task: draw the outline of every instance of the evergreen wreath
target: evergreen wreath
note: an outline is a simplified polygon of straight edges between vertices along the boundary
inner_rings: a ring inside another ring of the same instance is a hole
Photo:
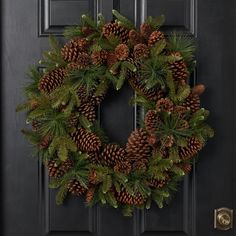
[[[62,48],[57,40],[53,37],[48,38],[53,49],[43,54],[43,60],[39,62],[43,70],[39,70],[37,65],[30,70],[30,76],[33,80],[25,89],[27,100],[24,104],[19,105],[17,110],[27,110],[27,122],[33,128],[21,130],[36,148],[43,162],[47,168],[50,179],[49,188],[59,188],[56,198],[56,203],[61,204],[68,193],[77,196],[84,195],[86,203],[90,206],[99,203],[103,205],[107,204],[115,208],[122,207],[124,215],[131,215],[135,207],[149,209],[153,200],[161,208],[169,200],[176,188],[179,181],[190,172],[194,158],[214,134],[213,130],[205,122],[209,114],[208,110],[200,107],[200,95],[205,91],[205,86],[201,84],[190,87],[189,78],[196,64],[194,56],[195,46],[193,39],[183,34],[173,33],[167,37],[159,30],[164,21],[164,15],[157,18],[148,17],[140,27],[140,32],[136,29],[132,22],[113,9],[114,21],[106,23],[104,17],[99,13],[97,22],[87,15],[83,15],[81,25],[66,28],[65,35],[69,40]],[[129,137],[126,145],[122,147],[109,141],[96,119],[97,106],[103,101],[110,86],[114,86],[116,90],[121,89],[126,80],[137,95],[130,101],[145,110],[140,127],[135,129]]]

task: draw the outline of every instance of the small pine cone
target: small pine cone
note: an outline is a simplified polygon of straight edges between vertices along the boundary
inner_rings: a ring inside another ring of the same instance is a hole
[[[113,52],[109,52],[107,56],[107,64],[109,69],[118,61],[115,53]]]
[[[140,33],[133,29],[132,28],[129,32],[129,39],[131,43],[131,44],[135,45],[143,42],[143,41],[142,37]]]
[[[151,25],[147,24],[148,23],[143,23],[142,25],[141,23],[140,29],[141,35],[147,40],[150,36],[152,32],[152,28]]]
[[[127,29],[115,22],[116,23],[108,23],[104,25],[102,30],[103,34],[106,38],[108,38],[112,36],[118,37],[121,41],[123,43],[127,43],[127,42],[129,38],[129,31]]]
[[[187,79],[188,79],[189,74],[186,63],[185,63],[182,59],[171,63],[169,63],[169,67],[172,73],[173,79],[173,80],[178,82],[183,83],[185,84]],[[178,52],[174,52],[176,53],[172,53],[171,55],[180,56],[182,55]]]
[[[190,173],[192,169],[192,165],[188,163],[181,163],[176,165],[183,170],[185,174],[189,174]]]
[[[86,52],[86,51],[88,47],[89,43],[86,39],[82,38],[76,38],[78,39],[74,39],[66,43],[64,46],[61,50],[61,54],[64,60],[68,62],[76,62],[78,58],[78,57],[82,52]]]
[[[95,164],[100,164],[100,160],[99,153],[97,152],[91,152],[87,153],[88,155],[88,159],[90,163]]]
[[[169,175],[166,174],[166,178],[164,180],[160,180],[153,178],[148,182],[150,183],[148,183],[150,187],[157,188],[161,188],[165,185],[166,185],[170,178]]]
[[[155,147],[152,152],[152,155],[157,155],[158,154],[159,155],[160,154],[162,158],[167,158],[169,154],[168,151],[169,150],[165,147],[160,147],[162,148],[158,147]]]
[[[150,146],[148,142],[148,136],[145,130],[141,128],[134,130],[129,137],[126,146],[127,158],[132,161],[136,161],[140,160],[144,162],[146,162],[151,154],[151,150]]]
[[[92,133],[86,131],[85,129],[81,128],[79,129],[78,129],[74,132],[70,134],[73,141],[76,143],[79,150],[87,152],[94,152],[99,150],[101,146],[101,142],[99,138],[99,137]]]
[[[40,150],[45,149],[48,147],[51,142],[51,137],[49,135],[45,135],[47,136],[43,137],[43,139],[42,139],[40,144],[38,144],[38,147]]]
[[[155,88],[147,89],[144,84],[143,84],[136,78],[131,78],[130,77],[129,82],[132,88],[136,91],[137,91],[137,93],[143,96],[149,100],[152,101],[156,101],[157,99],[157,90]]]
[[[87,91],[85,87],[82,86],[78,89],[77,94],[80,100],[80,103],[84,103],[92,101],[90,99],[90,95]]]
[[[173,146],[174,142],[175,141],[173,136],[172,135],[168,135],[170,136],[166,136],[164,139],[160,140],[162,141],[162,145],[165,147],[169,148]]]
[[[147,131],[150,135],[153,134],[157,133],[156,132],[158,120],[157,113],[155,110],[149,110],[146,114],[144,120],[145,127]]]
[[[161,111],[172,112],[174,108],[174,105],[172,101],[168,98],[162,98],[158,100],[156,104],[156,109],[159,113]]]
[[[124,60],[128,58],[129,54],[129,49],[127,45],[125,44],[119,44],[115,49],[115,53],[118,60]]]
[[[89,65],[90,61],[90,57],[87,53],[83,52],[81,54],[80,52],[77,58],[76,62],[78,66],[78,69],[83,69],[85,68]]]
[[[106,93],[103,94],[98,96],[93,95],[92,97],[95,103],[95,105],[99,105],[104,99],[106,95]]]
[[[205,86],[206,85],[200,84],[196,85],[192,88],[192,94],[195,94],[199,96],[203,93],[204,93],[205,89],[206,89]]]
[[[147,58],[149,54],[149,50],[147,46],[148,45],[142,44],[141,43],[134,46],[134,51],[133,53],[135,60],[146,58]]]
[[[91,203],[94,197],[95,192],[95,188],[94,187],[90,187],[87,191],[86,193],[85,200],[87,204]]]
[[[50,177],[59,178],[63,176],[66,172],[72,168],[74,163],[73,162],[72,160],[67,160],[59,164],[55,163],[57,162],[53,160],[49,160],[47,166],[48,170],[48,174]]]
[[[33,99],[33,100],[30,101],[30,106],[31,110],[32,110],[36,109],[39,105],[38,101],[37,101]]]
[[[179,114],[181,116],[185,113],[186,113],[187,110],[186,107],[180,105],[176,105],[175,107],[174,105],[174,112]]]
[[[122,188],[120,192],[116,192],[116,197],[117,201],[123,203],[123,204],[134,205],[140,205],[144,204],[145,200],[141,194],[139,193],[137,193],[133,195],[129,194],[125,188]]]
[[[161,40],[165,39],[165,38],[164,34],[160,31],[154,31],[154,33],[153,31],[149,37],[148,42],[148,47],[150,48],[154,46],[155,44]]]
[[[125,156],[125,151],[124,149],[119,147],[118,145],[114,144],[110,144],[106,146],[105,147],[102,152],[100,156],[101,163],[107,166],[113,167],[119,162],[123,161]]]
[[[73,71],[71,70],[75,71],[73,70],[79,70],[80,68],[81,67],[77,64],[79,63],[73,62],[69,63],[68,63],[66,67],[68,71]]]
[[[105,63],[107,59],[108,53],[106,50],[102,50],[100,51],[95,51],[91,54],[91,58],[92,64],[97,65],[101,65]]]
[[[94,104],[92,104],[88,102],[89,103],[84,103],[79,106],[78,111],[81,115],[85,116],[90,122],[94,122],[96,119],[96,110],[94,106],[92,105]]]
[[[41,126],[41,122],[37,120],[34,119],[31,124],[32,128],[32,131],[38,131],[39,130]]]
[[[186,99],[184,103],[181,105],[187,108],[186,109],[190,110],[193,114],[194,113],[200,109],[200,97],[196,94],[194,94],[190,93],[190,94]]]
[[[116,172],[120,172],[123,173],[127,175],[131,172],[132,167],[130,163],[127,161],[120,161],[122,162],[118,162],[114,167],[114,171]]]
[[[179,156],[180,156],[182,160],[186,160],[194,156],[195,155],[202,149],[203,145],[201,141],[197,138],[195,137],[193,137],[189,139],[188,143],[189,144],[185,147],[180,148],[179,152]]]
[[[134,161],[132,165],[132,170],[135,171],[140,171],[145,172],[147,169],[147,160],[145,159],[142,160]]]
[[[86,37],[92,34],[93,32],[94,34],[94,29],[93,28],[84,26],[84,27],[81,28],[82,34],[83,32],[84,37]]]
[[[79,196],[85,193],[86,192],[86,188],[80,184],[80,182],[74,179],[75,180],[71,180],[68,184],[67,189],[68,187],[68,192],[72,194],[72,195]]]
[[[76,127],[78,123],[79,120],[77,115],[75,114],[71,114],[69,118],[68,119],[67,123],[68,127]]]
[[[98,184],[100,181],[98,180],[97,173],[95,170],[91,170],[89,174],[88,180],[89,178],[89,183],[93,184],[94,185]]]
[[[49,72],[42,77],[38,85],[38,89],[42,92],[45,93],[49,93],[56,89],[56,88],[61,86],[63,84],[65,76],[66,76],[66,70],[63,68],[59,68],[55,69],[50,72]]]
[[[154,134],[152,134],[148,136],[148,143],[152,146],[154,146],[157,142],[158,140],[156,135]]]
[[[178,127],[177,125],[176,130],[181,130],[179,131],[184,130],[185,130],[189,128],[189,124],[187,120],[181,119],[179,122]]]

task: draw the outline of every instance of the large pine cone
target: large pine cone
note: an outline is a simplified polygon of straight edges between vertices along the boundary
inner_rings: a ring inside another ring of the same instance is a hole
[[[87,153],[88,155],[88,159],[90,163],[96,164],[100,164],[100,160],[99,153],[97,152],[91,152]]]
[[[160,180],[152,178],[149,182],[150,183],[148,183],[150,187],[157,188],[161,188],[165,185],[166,185],[170,178],[169,175],[166,175],[166,178],[164,180]]]
[[[114,144],[108,144],[103,150],[100,156],[101,163],[107,166],[113,167],[115,165],[119,162],[123,161],[125,156],[125,151],[124,149],[119,147],[118,145]]]
[[[146,114],[144,119],[145,127],[147,131],[150,135],[153,134],[155,134],[157,130],[157,126],[158,120],[157,114],[155,110],[149,110]]]
[[[68,184],[67,189],[68,187],[68,192],[72,194],[72,195],[79,196],[85,193],[86,192],[86,188],[80,184],[80,182],[74,179],[75,180],[71,180]]]
[[[148,42],[148,47],[150,48],[154,46],[155,44],[161,40],[165,39],[165,38],[164,34],[160,31],[154,31],[154,33],[153,31],[149,37]]]
[[[195,137],[193,137],[189,139],[188,143],[189,144],[185,147],[180,148],[179,153],[179,157],[180,155],[181,159],[185,160],[190,158],[197,154],[202,148],[203,146],[202,142],[197,138]]]
[[[72,40],[65,44],[63,48],[61,50],[61,54],[64,60],[68,62],[76,62],[78,58],[81,53],[86,52],[87,48],[88,48],[89,42],[85,39],[81,38],[77,38],[77,39]]]
[[[92,104],[88,102],[89,103],[84,103],[79,106],[78,111],[81,114],[87,118],[90,122],[94,122],[96,119],[96,111],[95,106],[92,105]]]
[[[132,195],[127,192],[125,188],[122,188],[120,192],[116,192],[115,196],[116,196],[117,201],[123,203],[123,204],[134,205],[140,205],[144,204],[145,200],[141,194],[139,193],[135,193],[137,194]]]
[[[128,41],[129,37],[129,31],[125,28],[122,26],[118,25],[118,23],[108,23],[106,24],[105,24],[102,30],[103,34],[106,38],[109,38],[110,36],[114,36],[118,37],[121,41],[122,43],[126,43]]]
[[[150,146],[148,142],[148,136],[145,130],[141,128],[140,128],[133,131],[128,139],[128,141],[126,145],[127,158],[132,161],[142,161],[145,163],[148,159],[151,154],[151,150]]]
[[[68,159],[68,160],[65,161],[59,164],[55,163],[57,162],[53,160],[48,161],[47,168],[48,166],[48,174],[50,177],[59,178],[63,176],[66,172],[72,168],[74,163],[73,161]]]
[[[48,93],[52,92],[53,90],[62,85],[64,81],[64,77],[66,76],[66,70],[63,68],[57,68],[59,69],[55,69],[48,73],[44,75],[41,79],[39,83],[38,88],[41,92]]]
[[[71,133],[71,137],[72,139],[77,145],[79,149],[79,150],[87,152],[95,152],[99,150],[101,146],[101,142],[99,138],[99,137],[92,133],[86,131],[85,129],[81,128],[75,131],[76,132]]]
[[[193,113],[199,110],[200,108],[200,99],[199,95],[190,93],[190,94],[186,99],[182,105],[183,106],[187,109],[191,111]]]
[[[181,60],[176,61],[169,64],[169,66],[171,70],[174,81],[176,81],[185,84],[185,83],[188,78],[189,74],[186,63],[181,59]],[[177,52],[176,53],[172,53],[172,55],[179,56],[181,56],[181,54]]]

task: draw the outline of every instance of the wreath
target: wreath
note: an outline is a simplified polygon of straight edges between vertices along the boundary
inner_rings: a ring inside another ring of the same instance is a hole
[[[205,122],[209,114],[208,110],[201,108],[199,96],[204,92],[205,86],[201,84],[190,87],[189,78],[196,65],[194,54],[195,48],[194,39],[184,34],[171,33],[168,37],[159,29],[164,22],[164,15],[157,18],[150,17],[140,26],[140,30],[136,29],[132,22],[113,9],[114,21],[106,23],[103,16],[99,13],[97,21],[86,15],[82,15],[81,25],[66,28],[64,35],[69,39],[62,48],[55,37],[49,36],[51,50],[43,54],[43,60],[39,61],[39,65],[32,67],[29,74],[32,80],[25,88],[26,102],[18,106],[17,110],[23,110],[27,112],[27,123],[32,127],[21,130],[36,148],[40,157],[47,168],[50,179],[49,188],[59,188],[56,198],[56,203],[61,204],[68,193],[77,196],[84,195],[86,204],[90,206],[99,203],[117,208],[122,206],[124,215],[131,215],[134,208],[150,208],[153,201],[161,208],[166,204],[177,188],[178,182],[191,171],[192,164],[197,154],[214,134],[213,130]],[[131,133],[125,146],[122,147],[114,143],[109,143],[108,138],[96,118],[97,107],[103,101],[109,88],[114,86],[116,90],[121,89],[124,83],[128,83],[135,92],[135,96],[129,102],[143,110],[139,113],[140,126]]]

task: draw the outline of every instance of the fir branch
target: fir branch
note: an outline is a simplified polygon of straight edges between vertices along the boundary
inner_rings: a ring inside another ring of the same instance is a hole
[[[65,28],[64,33],[64,37],[68,39],[72,39],[74,38],[83,36],[82,29],[81,31],[81,26],[69,26]]]
[[[117,19],[118,20],[118,24],[119,24],[127,28],[127,29],[131,29],[135,28],[134,24],[132,23],[134,22],[132,22],[118,12],[118,11],[114,9],[113,8],[112,13]]]

